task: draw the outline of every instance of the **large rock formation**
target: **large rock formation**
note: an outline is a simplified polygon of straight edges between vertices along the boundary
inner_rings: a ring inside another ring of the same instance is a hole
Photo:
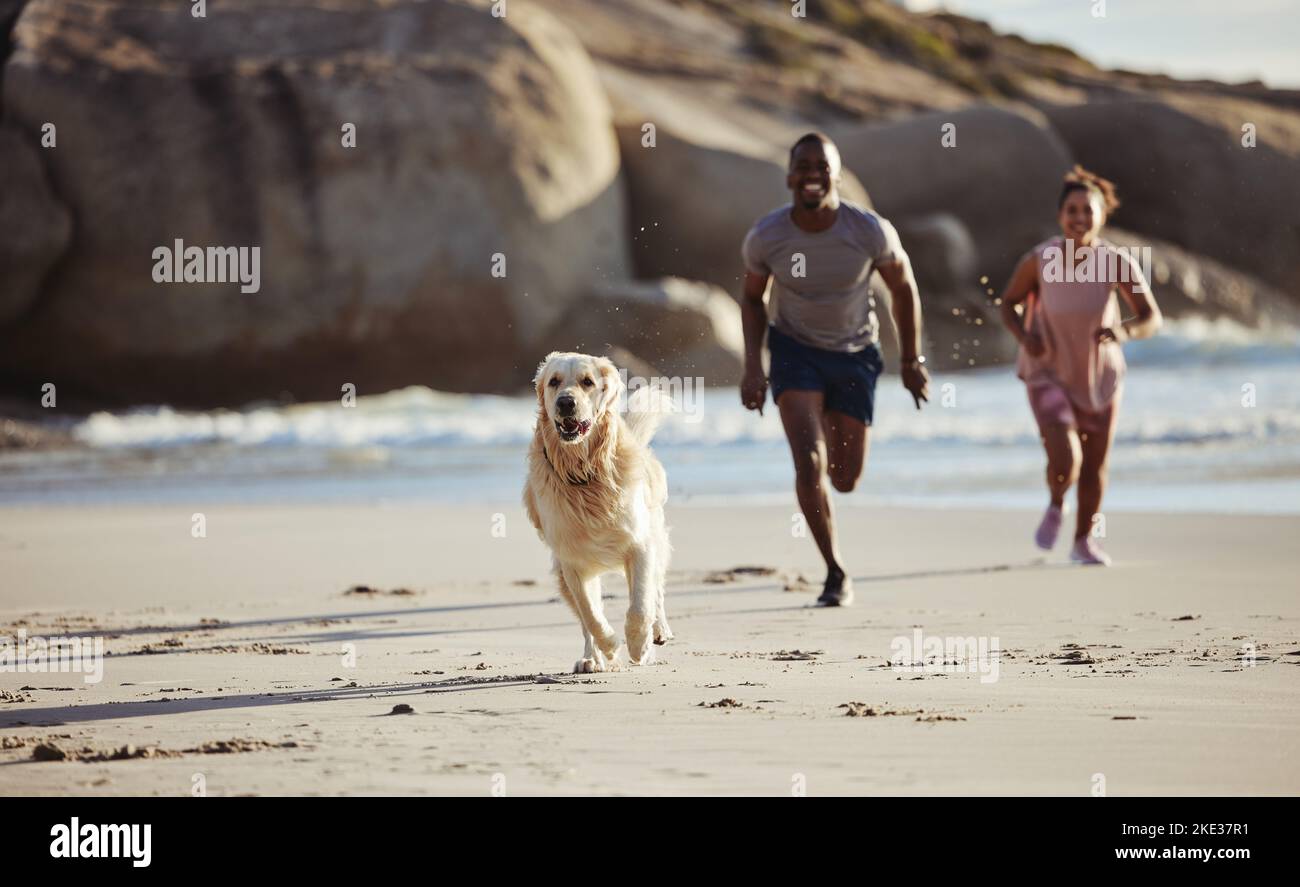
[[[24,134],[0,123],[0,221],[0,327],[16,321],[35,305],[43,282],[67,249],[71,237],[72,221],[67,208],[57,199],[48,186],[38,147]]]
[[[11,322],[0,327],[0,371],[19,383],[51,381],[100,401],[229,404],[287,393],[300,398],[336,397],[344,381],[372,391],[418,382],[444,389],[478,391],[512,389],[531,373],[541,335],[597,282],[626,276],[622,182],[609,107],[585,52],[569,33],[535,5],[511,3],[506,19],[493,17],[488,0],[449,0],[396,4],[341,0],[318,6],[228,0],[207,6],[207,18],[194,19],[189,2],[142,4],[113,0],[30,0],[18,21],[4,81],[5,120],[28,144],[0,141],[0,169],[29,168],[34,151],[44,160],[48,181],[75,218],[75,232],[50,276],[39,269],[60,247],[58,213],[35,185],[20,200],[45,207],[45,234],[21,247],[34,257],[1,308]],[[155,283],[153,251],[179,239],[194,247],[260,247],[261,287],[251,293],[232,283]],[[57,126],[57,148],[35,148],[46,121]],[[344,124],[356,126],[356,148],[342,146]]]
[[[957,217],[946,212],[902,217],[897,224],[900,239],[908,252],[917,282],[923,306],[924,347],[932,368],[944,371],[983,366],[1009,359],[1014,353],[1015,341],[1001,329],[991,281],[979,282],[979,253],[971,233]],[[891,337],[882,337],[890,367],[895,343]]]
[[[1018,259],[1031,247],[1055,231],[1056,200],[1062,176],[1073,165],[1067,148],[1045,123],[1026,114],[981,105],[964,110],[929,113],[886,124],[832,129],[846,164],[866,184],[880,213],[897,223],[910,216],[945,213],[957,218],[973,238],[978,256],[978,273],[1002,287]],[[953,146],[945,147],[945,131],[956,137]]]
[[[800,132],[822,127],[839,140],[847,163],[845,195],[873,205],[898,226],[917,269],[935,367],[980,365],[1008,355],[991,303],[1019,255],[1053,232],[1060,175],[1077,159],[1117,179],[1126,202],[1116,221],[1167,245],[1168,277],[1154,281],[1171,308],[1267,324],[1281,298],[1298,299],[1300,93],[1101,70],[1061,47],[1037,45],[952,14],[922,15],[878,1],[811,5],[808,19],[792,20],[786,6],[710,0],[510,0],[506,19],[492,17],[490,0],[219,0],[195,20],[189,0],[0,0],[1,37],[0,62],[0,388],[26,403],[46,380],[59,383],[60,405],[168,401],[181,405],[234,405],[265,397],[334,398],[345,381],[367,392],[419,383],[459,391],[515,390],[526,384],[542,351],[580,329],[583,340],[664,367],[710,366],[709,375],[725,379],[736,358],[712,286],[739,294],[741,238],[755,218],[784,202],[785,149]],[[154,251],[182,239],[188,246],[260,248],[261,287],[244,293],[236,283],[154,283]],[[1000,109],[974,101],[1044,107],[1065,140],[1034,111]],[[57,126],[57,147],[40,147],[43,124]],[[1242,125],[1255,125],[1257,148],[1241,146]],[[341,144],[344,125],[356,125],[356,148]],[[645,123],[656,124],[655,148],[642,146]],[[953,123],[956,146],[943,147],[943,124]]]
[[[548,337],[548,350],[576,350],[597,353],[629,353],[659,375],[687,378],[703,377],[708,387],[738,383],[743,369],[744,347],[739,305],[723,290],[705,283],[670,277],[657,280],[615,282],[599,286],[587,299],[573,305]]]
[[[1300,321],[1300,308],[1288,300],[1283,293],[1256,277],[1201,255],[1191,253],[1173,244],[1108,225],[1103,236],[1117,245],[1136,250],[1149,249],[1151,288],[1163,314],[1171,318],[1199,317],[1210,321],[1226,319],[1251,327],[1265,330],[1275,326],[1297,326]]]
[[[1115,217],[1119,223],[1263,278],[1300,301],[1300,210],[1300,123],[1295,115],[1253,102],[1224,98],[1187,101],[1171,96],[1164,101],[1118,101],[1049,109],[1050,119],[1082,164],[1117,182],[1123,204]],[[1253,128],[1254,148],[1243,145],[1247,125]]]

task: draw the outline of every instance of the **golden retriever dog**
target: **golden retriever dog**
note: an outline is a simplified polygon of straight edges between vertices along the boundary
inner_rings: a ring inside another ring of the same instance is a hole
[[[653,644],[662,644],[673,637],[665,615],[664,588],[670,550],[664,510],[667,493],[665,470],[647,446],[664,412],[671,410],[671,401],[656,388],[640,388],[628,400],[626,416],[619,411],[625,394],[623,381],[611,360],[577,353],[551,352],[541,364],[534,380],[539,407],[534,436],[529,450],[527,479],[523,499],[529,518],[553,553],[553,567],[561,595],[580,620],[585,650],[573,668],[576,673],[599,672],[616,668],[620,639],[604,616],[600,580],[606,572],[622,572],[627,580],[630,601],[624,631],[629,660],[635,665],[653,662]]]

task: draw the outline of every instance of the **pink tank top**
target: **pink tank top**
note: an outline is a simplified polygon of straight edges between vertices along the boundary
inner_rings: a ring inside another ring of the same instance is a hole
[[[1017,360],[1017,375],[1028,384],[1050,382],[1061,387],[1076,408],[1089,412],[1099,412],[1109,405],[1124,378],[1126,366],[1120,345],[1114,342],[1097,343],[1096,332],[1103,327],[1117,327],[1122,320],[1115,293],[1115,277],[1104,270],[1115,267],[1115,258],[1107,259],[1106,252],[1112,246],[1101,239],[1096,242],[1092,280],[1078,280],[1079,274],[1070,273],[1073,279],[1066,278],[1065,268],[1070,258],[1063,238],[1058,236],[1036,246],[1034,252],[1038,260],[1039,284],[1037,292],[1026,301],[1025,327],[1043,340],[1045,351],[1040,357],[1031,356],[1022,345]]]

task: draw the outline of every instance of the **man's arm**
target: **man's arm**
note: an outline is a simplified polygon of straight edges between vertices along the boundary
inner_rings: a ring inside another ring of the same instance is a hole
[[[891,310],[898,338],[901,357],[901,370],[904,387],[912,394],[918,410],[922,401],[928,401],[928,373],[920,360],[922,335],[922,321],[919,294],[909,262],[904,256],[896,261],[880,263],[874,266],[891,293]]]
[[[757,409],[761,415],[766,396],[767,380],[762,368],[762,346],[768,323],[766,305],[764,299],[771,275],[756,273],[746,270],[741,303],[742,323],[745,347],[745,367],[741,387],[742,404],[748,409]]]

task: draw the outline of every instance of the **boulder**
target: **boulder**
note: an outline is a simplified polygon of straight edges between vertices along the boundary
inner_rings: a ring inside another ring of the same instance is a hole
[[[1002,287],[1024,252],[1056,231],[1056,205],[1061,179],[1073,164],[1069,150],[1042,119],[1019,112],[978,105],[964,110],[926,113],[895,122],[877,125],[841,127],[830,132],[840,146],[846,166],[856,174],[870,191],[878,211],[890,220],[944,212],[958,219],[972,237],[978,254],[977,273]],[[955,146],[944,147],[945,124],[954,124]]]
[[[9,47],[9,36],[20,12],[28,0],[0,0],[0,58],[6,57]]]
[[[1080,163],[1117,183],[1122,204],[1114,218],[1125,227],[1169,242],[1267,280],[1300,302],[1300,265],[1295,261],[1300,233],[1300,113],[1241,100],[1205,97],[1195,102],[1170,98],[1166,101],[1151,99],[1097,103],[1048,109],[1047,114]],[[1245,147],[1243,128],[1253,125],[1256,147]]]
[[[0,328],[20,318],[35,302],[43,282],[67,249],[72,233],[72,216],[49,188],[41,156],[42,149],[36,141],[8,126],[0,125],[0,233],[0,309]]]
[[[1192,254],[1173,244],[1108,225],[1103,236],[1118,246],[1136,249],[1148,248],[1150,252],[1150,281],[1155,298],[1163,314],[1170,318],[1198,317],[1212,322],[1226,318],[1248,328],[1267,329],[1276,325],[1300,327],[1300,309],[1281,291],[1258,278],[1204,256]]]
[[[396,4],[349,0],[313,5],[232,0],[208,5],[206,20],[193,19],[189,2],[149,4],[112,0],[86,4],[31,0],[19,17],[4,78],[5,120],[32,139],[46,120],[57,125],[58,148],[42,153],[50,182],[75,219],[72,240],[33,298],[19,320],[0,328],[0,372],[21,386],[47,379],[107,403],[164,401],[191,406],[231,405],[268,397],[333,398],[347,381],[365,393],[417,383],[464,392],[512,390],[534,367],[542,333],[599,281],[627,277],[623,184],[609,108],[587,54],[569,32],[535,4],[511,3],[507,18],[493,17],[489,0],[440,0]],[[178,240],[192,246],[260,248],[260,288],[245,293],[236,282],[156,283],[154,251]],[[50,249],[32,251],[18,279],[33,281]],[[7,142],[2,169],[22,154]],[[355,148],[342,144],[348,124],[355,125]]]
[[[978,249],[971,234],[957,217],[948,213],[933,213],[917,216],[904,216],[896,221],[896,227],[913,267],[922,303],[924,340],[923,346],[932,370],[944,371],[983,366],[1007,360],[1015,354],[1015,342],[1001,327],[991,281],[980,282]],[[888,366],[893,367],[896,348],[894,337],[882,335]]]
[[[979,258],[977,248],[970,233],[957,217],[949,213],[933,213],[916,216],[905,216],[895,220],[894,224],[910,260],[921,292],[949,292],[964,287],[972,287],[976,278]]]
[[[662,375],[686,378],[703,377],[708,387],[738,384],[743,369],[744,347],[739,305],[723,290],[710,284],[671,277],[657,280],[612,282],[598,286],[588,299],[573,305],[548,336],[551,350],[570,350],[601,354],[630,354]]]
[[[20,13],[28,0],[0,0],[0,119],[3,119],[3,86],[4,66],[12,50],[11,33]]]

